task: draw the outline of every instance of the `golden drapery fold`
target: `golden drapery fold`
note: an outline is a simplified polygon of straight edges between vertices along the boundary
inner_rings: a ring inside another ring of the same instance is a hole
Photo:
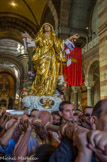
[[[66,58],[64,52],[62,52],[63,48],[63,41],[57,38],[55,35],[52,25],[48,23],[47,23],[43,24],[43,25],[38,33],[36,38],[35,41],[36,46],[34,56],[33,54],[32,60],[34,64],[34,68],[36,72],[36,76],[31,88],[31,90],[29,94],[32,95],[32,94],[38,96],[53,96],[56,94],[57,78],[58,80],[59,66],[60,62],[66,61]],[[43,32],[43,26],[46,24],[47,24],[51,27],[51,31],[50,36],[46,36]]]

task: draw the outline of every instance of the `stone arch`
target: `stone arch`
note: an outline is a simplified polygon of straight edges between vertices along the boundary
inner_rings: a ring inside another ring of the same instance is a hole
[[[3,66],[1,70],[0,68],[0,73],[6,72],[10,74],[14,79],[16,82],[16,77],[13,71],[9,68],[7,69],[8,68],[3,68]]]
[[[15,30],[22,32],[26,32],[24,31],[28,32],[31,37],[34,38],[37,32],[39,27],[34,24],[29,20],[28,19],[16,14],[6,13],[0,13],[0,22],[1,26],[0,24],[0,29],[6,31],[4,30],[8,30],[9,31],[10,29]]]
[[[47,4],[48,8],[49,7],[54,19],[55,23],[55,28],[59,28],[58,27],[59,22],[57,12],[54,5],[51,0],[46,0]]]
[[[42,14],[40,25],[41,27],[45,22],[46,24],[46,22],[51,24],[54,28],[56,28],[55,25],[55,21],[52,13],[48,5],[46,5],[44,10]]]
[[[96,56],[92,59],[87,67],[85,75],[85,83],[84,81],[86,88],[87,86],[87,105],[95,105],[98,101],[100,98],[100,78],[99,63],[99,58],[100,57]]]
[[[15,64],[18,68],[20,72],[20,87],[22,87],[24,78],[24,72],[25,74],[23,65],[20,60],[13,55],[14,54],[6,53],[2,52],[1,54],[0,52],[0,62],[5,61],[11,62],[11,63]]]
[[[89,22],[89,27],[90,31],[92,28],[92,24],[93,14],[96,6],[98,9],[98,1],[96,0],[94,0],[93,3],[90,13]],[[96,16],[94,20],[96,21]],[[97,16],[97,18],[98,18],[98,17]],[[92,30],[92,32],[93,32],[93,31]]]
[[[97,56],[96,58],[94,58],[88,67],[87,71],[88,75],[87,73],[88,77],[88,84],[92,85],[91,92],[91,96],[92,94],[91,98],[92,96],[92,105],[95,105],[100,99],[100,77],[99,64],[99,60]]]
[[[17,41],[19,43],[24,46],[24,43],[22,38],[17,38],[16,36],[13,35],[13,32],[8,32],[9,34],[5,33],[2,37],[0,36],[0,41],[1,39],[11,39],[11,40]],[[11,34],[11,35],[10,35]]]
[[[67,0],[69,1],[63,0],[61,1],[61,5],[60,18],[60,26],[68,27],[69,23],[70,7],[71,7],[72,0]],[[65,15],[66,15],[66,16],[65,17]]]
[[[16,86],[17,88],[17,83],[19,83],[19,79],[18,81],[17,79],[14,72],[13,73],[12,69],[3,67],[1,68],[0,69],[0,73],[5,73],[11,75],[11,76],[14,80],[15,85],[14,90],[14,96],[16,93],[16,88],[17,90]],[[19,87],[20,89],[20,84]]]
[[[95,68],[96,65],[97,67],[96,63],[99,63],[99,57],[97,56],[95,56],[91,62],[89,64],[86,71],[85,76],[85,80],[88,80],[93,79],[93,75],[92,71],[94,70],[91,70]]]

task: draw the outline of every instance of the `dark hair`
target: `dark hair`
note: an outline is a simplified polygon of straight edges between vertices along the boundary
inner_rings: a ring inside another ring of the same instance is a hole
[[[107,99],[103,99],[105,100],[99,100],[95,106],[94,107],[92,114],[92,116],[100,117],[101,114],[105,105],[106,102],[107,104]]]
[[[58,111],[54,111],[50,114],[60,116],[59,112]]]
[[[85,113],[85,110],[88,109],[93,109],[95,107],[90,106],[86,106],[84,109],[83,113]]]
[[[71,102],[69,101],[64,101],[60,103],[59,107],[59,111],[63,111],[64,110],[64,106],[67,104],[71,104]]]
[[[37,109],[32,109],[31,112],[36,111],[40,111]]]
[[[94,109],[93,108],[92,106],[86,106],[84,109],[84,110],[88,108]]]
[[[42,144],[37,150],[35,155],[36,156],[34,157],[38,159],[34,161],[39,162],[49,162],[49,160],[51,156],[51,155],[55,150],[57,148],[51,145],[46,144]]]

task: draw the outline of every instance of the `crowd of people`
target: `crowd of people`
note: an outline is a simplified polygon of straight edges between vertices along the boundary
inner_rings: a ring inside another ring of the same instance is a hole
[[[32,109],[29,116],[27,111],[22,115],[13,115],[9,113],[4,111],[0,117],[0,161],[13,161],[20,162],[24,161],[49,162],[101,162],[107,162],[107,99],[103,99],[105,100],[101,100],[93,107],[88,106],[82,111],[78,109],[76,110],[73,105],[70,101],[64,101],[60,103],[59,107],[59,111],[50,112],[46,111],[39,111],[37,107],[37,109]]]

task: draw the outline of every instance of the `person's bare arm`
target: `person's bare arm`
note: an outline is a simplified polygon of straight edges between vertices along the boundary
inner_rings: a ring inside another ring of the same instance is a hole
[[[75,161],[76,162],[91,162],[91,160],[92,154],[90,150],[90,154],[88,150],[88,153],[86,149],[85,153],[84,151],[79,152]]]
[[[6,131],[4,127],[0,133],[0,138],[2,138]]]
[[[98,151],[99,149],[99,153],[102,153],[106,155],[107,157],[107,132],[102,131],[98,130],[92,130],[94,131],[90,130],[88,133],[89,147],[94,151]]]
[[[78,148],[78,154],[76,159],[75,162],[86,162],[84,161],[88,162],[91,162],[92,155],[92,151],[86,146],[88,145],[87,136],[88,130],[84,128],[78,126],[76,127],[75,128],[73,134],[73,141],[74,145]]]
[[[18,158],[19,156],[23,157],[23,159],[27,156],[28,146],[31,133],[32,128],[29,122],[27,120],[24,124],[25,130],[26,128],[24,135],[20,138],[19,139],[19,140],[16,146],[14,151],[14,155],[16,158],[16,162],[19,162]],[[21,160],[20,158],[20,162],[23,161],[25,160]]]
[[[5,112],[1,118],[0,123],[1,128],[2,126],[2,125],[6,117],[6,113]]]
[[[20,121],[19,120],[15,122],[12,127],[9,128],[1,138],[0,141],[0,146],[1,144],[4,148],[8,146],[9,142],[9,141],[11,138],[15,129],[18,125]]]
[[[71,40],[73,43],[75,39],[76,40],[80,37],[79,34],[75,34],[69,37],[70,42]]]
[[[9,119],[9,116],[7,115],[3,123],[2,124],[2,128],[4,128]]]
[[[59,135],[62,137],[66,136],[70,139],[73,140],[74,147],[75,145],[78,149],[78,154],[76,158],[75,162],[90,162],[91,160],[92,152],[87,146],[87,134],[88,130],[84,128],[80,127],[77,125],[75,125],[71,123],[68,122],[64,124],[59,127]]]
[[[0,127],[2,125],[4,118],[4,113],[3,116],[0,117]]]

